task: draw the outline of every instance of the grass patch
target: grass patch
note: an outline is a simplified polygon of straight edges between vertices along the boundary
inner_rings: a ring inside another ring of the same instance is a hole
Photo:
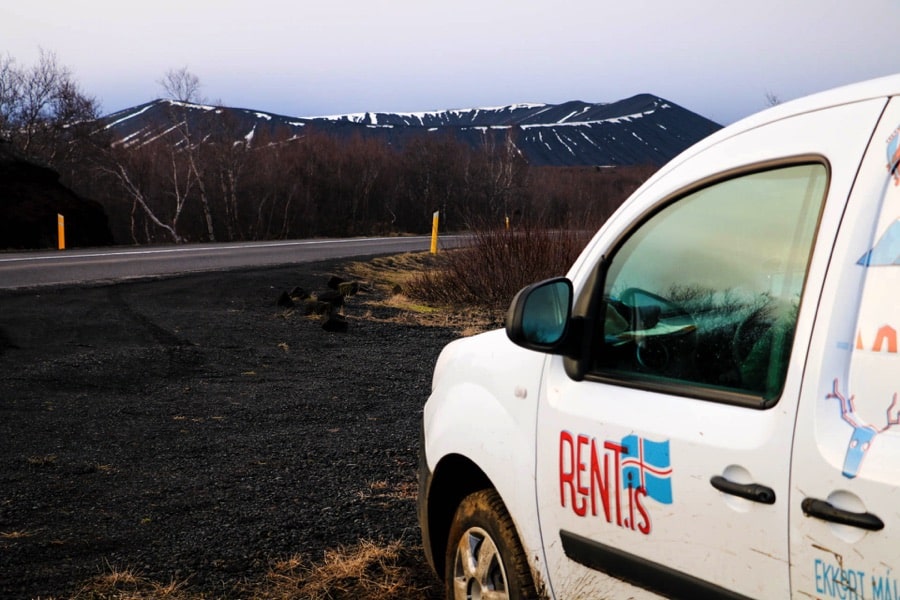
[[[433,256],[428,252],[408,253],[376,258],[367,262],[352,262],[343,269],[348,277],[361,281],[363,289],[374,290],[374,294],[362,302],[371,308],[362,318],[372,320],[409,325],[445,327],[459,330],[462,335],[467,335],[498,326],[502,321],[497,314],[488,313],[476,306],[466,305],[455,306],[439,302],[434,302],[413,296],[408,290],[422,274],[443,269],[450,254],[457,251],[449,250]]]
[[[363,540],[354,545],[326,551],[322,561],[312,562],[299,555],[274,562],[264,580],[255,584],[245,583],[227,596],[255,600],[434,600],[442,597],[442,587],[425,566],[422,547],[408,545],[398,540],[382,543],[369,540]],[[189,590],[188,580],[161,584],[144,577],[134,569],[109,567],[107,571],[91,579],[73,595],[66,597],[72,600],[206,600],[209,596]]]
[[[272,585],[266,589],[264,595],[252,596],[258,598],[322,600],[421,600],[439,597],[437,582],[423,580],[421,547],[409,548],[399,541],[380,544],[366,539],[353,546],[326,551],[324,558],[320,563],[309,564],[300,557],[293,557],[274,564],[267,578]]]
[[[31,532],[18,530],[10,531],[0,532],[0,539],[7,540],[13,540],[25,538],[29,537],[33,535]]]
[[[417,482],[403,482],[394,486],[387,480],[376,481],[368,482],[368,490],[358,492],[359,497],[364,500],[379,501],[384,504],[389,500],[398,500],[415,501],[417,496],[418,486]]]
[[[154,599],[169,600],[198,600],[203,597],[186,591],[185,587],[187,582],[171,582],[167,584],[161,584],[143,577],[135,569],[120,569],[109,567],[108,571],[93,578],[71,597],[72,600],[150,600]]]
[[[36,455],[28,457],[26,460],[29,465],[36,468],[42,468],[56,465],[57,457],[55,454],[48,454],[46,455]]]
[[[432,255],[427,252],[415,252],[375,258],[367,262],[353,262],[346,266],[344,270],[350,276],[364,283],[363,287],[373,288],[381,292],[381,295],[392,296],[402,293],[409,281],[419,273],[432,267],[441,255]]]

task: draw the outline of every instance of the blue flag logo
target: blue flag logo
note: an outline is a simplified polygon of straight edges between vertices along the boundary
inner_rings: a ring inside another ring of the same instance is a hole
[[[893,266],[900,265],[900,220],[893,223],[877,243],[875,247],[868,252],[859,259],[858,264],[865,266]]]
[[[625,449],[622,455],[623,488],[643,488],[647,496],[663,504],[671,504],[673,500],[671,480],[672,471],[669,447],[669,441],[659,442],[648,440],[633,434],[623,438],[621,444]]]

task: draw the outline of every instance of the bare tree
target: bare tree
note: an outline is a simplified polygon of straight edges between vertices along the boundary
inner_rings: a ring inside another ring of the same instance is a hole
[[[179,102],[196,103],[202,103],[205,101],[200,93],[201,86],[199,77],[187,69],[187,67],[182,67],[177,69],[169,69],[158,83],[161,85],[165,92],[166,97]]]
[[[17,67],[12,56],[0,57],[0,136],[8,137],[15,118],[15,114],[19,107],[22,85],[22,72]]]
[[[251,141],[242,137],[239,142],[233,141],[239,138],[237,120],[226,113],[216,125],[215,142],[205,157],[207,178],[211,181],[211,197],[218,193],[218,206],[220,210],[216,216],[225,224],[227,240],[245,239],[246,235],[242,229],[241,218],[241,190],[244,171],[251,151]]]
[[[132,205],[130,217],[130,233],[134,243],[151,242],[155,239],[151,225],[162,229],[168,239],[177,243],[184,241],[179,231],[179,218],[184,207],[184,199],[189,188],[179,188],[179,175],[175,159],[175,153],[160,142],[155,143],[133,148],[111,147],[102,171],[113,178]],[[164,181],[175,181],[175,202],[173,207],[164,207],[159,199],[163,195]],[[139,235],[140,226],[143,222],[143,236]],[[169,165],[173,171],[168,172]]]
[[[179,124],[179,130],[183,138],[183,151],[186,156],[189,167],[186,177],[189,190],[192,178],[196,183],[207,229],[208,241],[216,241],[212,215],[204,174],[198,166],[198,155],[201,147],[208,146],[208,142],[201,140],[196,142],[192,139],[187,117],[183,118]],[[175,181],[175,190],[178,190],[177,181]],[[173,158],[173,166],[175,163]]]
[[[485,132],[482,154],[482,165],[481,182],[483,198],[490,215],[501,218],[508,218],[518,209],[512,205],[517,188],[521,187],[527,171],[526,164],[515,144],[514,136],[517,132],[513,128],[504,130],[489,130]]]
[[[765,93],[766,102],[766,106],[771,107],[776,105],[781,104],[782,100],[780,98],[776,93],[769,91]]]
[[[181,106],[172,106],[171,120],[180,139],[178,145],[186,157],[189,170],[184,179],[188,190],[196,184],[207,230],[209,241],[215,241],[213,218],[203,172],[201,171],[199,157],[202,148],[207,144],[204,132],[195,137],[190,117],[191,107]],[[168,70],[160,82],[168,97],[179,103],[195,104],[205,102],[200,93],[200,78],[185,67],[180,68]],[[180,198],[177,180],[173,180],[176,198]],[[179,201],[182,208],[187,198],[181,198]]]
[[[59,152],[69,149],[73,136],[81,131],[73,125],[92,121],[99,116],[99,106],[96,100],[82,92],[68,69],[59,64],[54,53],[41,49],[38,63],[30,68],[19,68],[12,57],[0,58],[0,132],[12,142],[18,151],[27,156],[55,166]]]

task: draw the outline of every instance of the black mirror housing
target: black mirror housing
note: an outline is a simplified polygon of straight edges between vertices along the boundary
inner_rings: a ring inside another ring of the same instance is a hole
[[[560,277],[542,281],[528,286],[519,291],[514,298],[506,315],[506,334],[512,342],[527,349],[553,354],[566,354],[571,345],[571,321],[573,294],[573,285],[568,279]]]

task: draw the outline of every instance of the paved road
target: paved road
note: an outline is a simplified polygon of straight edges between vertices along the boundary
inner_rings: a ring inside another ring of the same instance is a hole
[[[11,253],[0,254],[0,288],[8,289],[46,285],[104,281],[191,272],[290,264],[338,258],[428,250],[430,246],[430,236],[410,237],[326,239],[220,244],[138,247]],[[439,247],[445,248],[460,244],[461,236],[446,236],[439,239]]]

